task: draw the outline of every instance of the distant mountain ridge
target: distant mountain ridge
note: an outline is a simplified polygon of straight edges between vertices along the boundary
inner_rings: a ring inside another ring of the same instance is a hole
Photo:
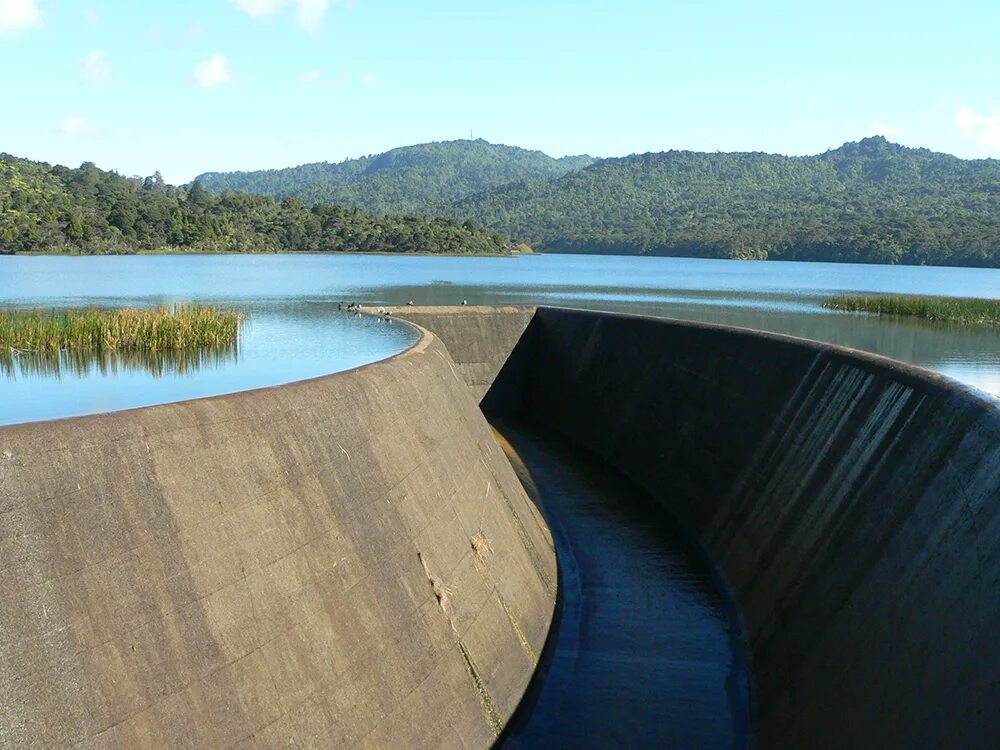
[[[489,189],[510,183],[550,180],[592,164],[596,160],[588,156],[575,156],[556,159],[541,152],[494,144],[481,139],[438,142],[397,148],[381,154],[335,163],[320,162],[276,170],[204,174],[194,179],[214,194],[229,190],[262,194],[276,199],[295,198],[307,204],[329,203],[358,208],[377,214],[439,214],[447,212],[455,201]]]
[[[601,160],[583,169],[546,182],[500,186],[459,201],[448,215],[459,220],[469,218],[542,251],[951,265],[1000,266],[1000,160],[967,160],[923,149],[911,149],[874,136],[816,156],[792,157],[759,153],[707,153],[672,151]]]
[[[661,152],[598,160],[587,156],[555,159],[538,152],[473,140],[417,145],[334,165],[315,164],[277,171],[203,175],[199,180],[212,191],[235,190],[357,207],[377,214],[398,213],[443,217],[484,227],[545,252],[564,252],[982,266],[1000,266],[1000,160],[964,160],[945,154],[898,145],[876,135],[815,156],[793,157],[755,152],[741,153]]]

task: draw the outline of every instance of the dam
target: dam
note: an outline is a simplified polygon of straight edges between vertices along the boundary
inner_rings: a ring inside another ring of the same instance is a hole
[[[404,353],[357,370],[266,389],[108,414],[0,427],[0,651],[0,746],[474,747],[532,745],[531,710],[544,711],[546,666],[557,662],[567,594],[560,536],[535,502],[547,487],[531,474],[556,444],[605,468],[612,497],[641,497],[649,522],[630,511],[636,529],[669,521],[717,578],[733,641],[722,645],[746,665],[731,676],[723,710],[733,748],[993,748],[1000,733],[1000,638],[1000,413],[994,400],[939,376],[872,355],[796,339],[718,326],[550,308],[469,307],[401,309],[422,336]],[[656,710],[631,725],[608,702],[601,719],[635,746],[657,746]],[[663,696],[629,682],[622,668],[623,686],[657,709]],[[546,682],[586,689],[549,671]]]

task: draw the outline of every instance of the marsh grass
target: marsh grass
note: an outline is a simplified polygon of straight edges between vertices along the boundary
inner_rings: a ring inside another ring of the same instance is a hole
[[[0,350],[10,354],[48,354],[68,352],[96,355],[113,352],[122,353],[145,353],[190,352],[202,349],[226,347],[236,342],[244,316],[236,311],[219,309],[212,306],[189,305],[146,309],[127,308],[107,310],[92,308],[73,310],[0,310]]]
[[[831,298],[824,303],[824,307],[835,310],[867,312],[882,315],[893,315],[906,316],[934,321],[949,322],[972,325],[989,325],[1000,326],[1000,300],[899,295],[843,295]]]
[[[82,375],[96,370],[104,375],[122,372],[144,372],[156,377],[172,374],[186,374],[201,368],[235,361],[238,355],[238,338],[245,316],[238,311],[222,310],[208,306],[191,305],[171,308],[103,310],[90,308],[79,310],[0,310],[0,372],[8,377]]]

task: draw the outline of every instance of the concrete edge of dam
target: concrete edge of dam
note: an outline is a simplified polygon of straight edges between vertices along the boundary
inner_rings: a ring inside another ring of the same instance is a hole
[[[694,534],[714,562],[742,613],[750,655],[757,744],[767,748],[993,748],[1000,731],[999,639],[994,636],[1000,612],[1000,413],[997,400],[948,378],[864,352],[769,333],[627,315],[539,307],[508,356],[477,356],[473,366],[505,359],[481,403],[487,413],[520,415],[594,453],[636,482]],[[424,313],[421,324],[440,333],[451,352],[475,351],[462,337],[477,338],[480,322],[462,326],[463,314],[450,310],[447,317]],[[484,383],[469,383],[478,396]]]
[[[107,414],[0,427],[0,746],[405,746],[480,747],[490,745],[516,707],[531,677],[550,625],[556,593],[555,557],[549,530],[517,480],[444,345],[424,330],[419,341],[402,354],[355,370],[270,388]]]

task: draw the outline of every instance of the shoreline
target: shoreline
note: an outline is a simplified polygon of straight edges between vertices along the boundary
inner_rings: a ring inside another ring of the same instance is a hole
[[[781,265],[847,266],[939,270],[980,270],[988,272],[1000,272],[1000,266],[950,265],[895,263],[871,263],[855,261],[806,260],[792,260],[775,258],[757,259],[641,254],[607,254],[533,250],[529,252],[496,253],[415,252],[325,250],[267,251],[261,250],[239,251],[211,250],[164,250],[145,250],[123,253],[104,252],[100,253],[42,251],[37,250],[0,253],[0,257],[123,257],[146,256],[229,256],[288,255],[332,255],[410,257],[500,258],[547,257],[563,256],[572,257],[599,257],[612,259],[625,258],[653,260],[701,261],[715,263],[727,263]]]
[[[161,250],[142,250],[121,253],[113,252],[98,252],[94,253],[47,251],[22,251],[14,253],[2,253],[0,257],[28,256],[33,257],[108,257],[197,255],[210,256],[234,256],[285,255],[337,255],[411,257],[510,258],[527,257],[538,254],[533,252],[497,253],[421,252],[314,250],[291,251],[287,250],[276,251],[264,250],[236,251],[214,250],[185,250],[163,249]]]

